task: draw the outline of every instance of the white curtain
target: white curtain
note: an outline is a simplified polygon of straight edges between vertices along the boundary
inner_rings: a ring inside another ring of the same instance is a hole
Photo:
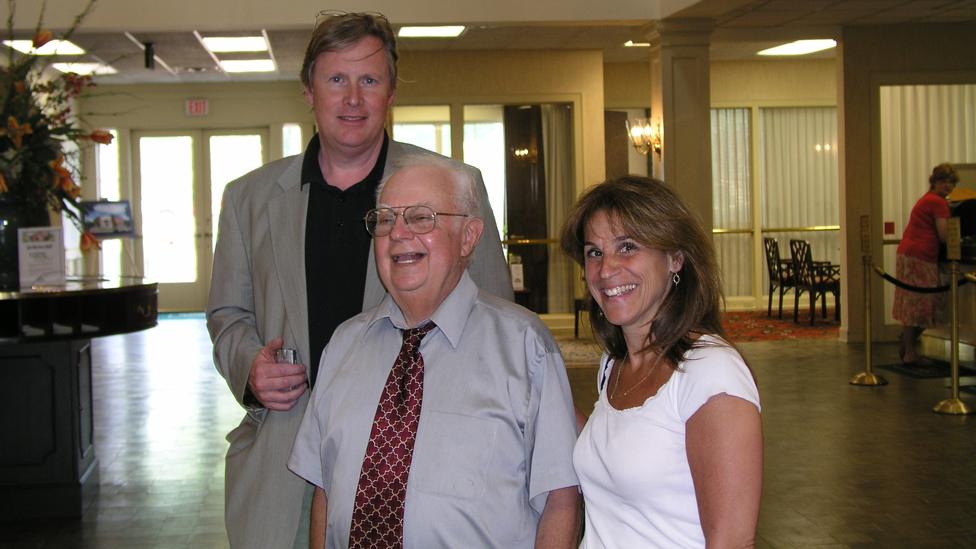
[[[750,110],[746,108],[711,109],[711,127],[713,190],[713,224],[716,229],[752,229],[752,206],[750,168]],[[754,246],[751,234],[714,234],[714,242],[722,275],[723,291],[726,297],[752,295],[752,289]]]
[[[924,85],[884,86],[880,87],[881,161],[883,219],[879,222],[893,222],[895,232],[884,236],[890,239],[900,239],[914,203],[928,190],[928,178],[934,166],[943,162],[962,164],[976,163],[976,84],[960,85]],[[885,246],[884,259],[885,269],[893,273],[895,261],[895,246]],[[894,322],[890,315],[893,292],[891,285],[885,284],[885,310],[889,324]],[[960,185],[976,191],[976,182],[963,180]]]
[[[774,229],[839,225],[837,133],[837,115],[835,107],[804,107],[800,108],[760,108],[759,113],[760,135],[759,157],[759,176],[763,229]],[[766,234],[778,240],[782,257],[789,257],[789,240],[795,238],[809,241],[814,259],[839,263],[840,256],[838,231],[818,231],[814,232],[771,232]]]
[[[557,238],[566,214],[571,206],[575,188],[573,162],[573,121],[571,106],[563,104],[543,104],[541,110],[544,158],[547,222],[548,234],[550,238]],[[572,273],[572,261],[562,253],[557,245],[549,245],[548,278],[548,313],[567,313],[572,311],[573,293]]]

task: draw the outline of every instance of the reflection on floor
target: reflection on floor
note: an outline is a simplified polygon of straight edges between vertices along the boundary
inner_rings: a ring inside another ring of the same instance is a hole
[[[948,394],[941,379],[915,379],[883,371],[891,384],[881,388],[852,387],[846,382],[863,367],[863,347],[829,340],[743,343],[740,347],[756,373],[762,395],[766,456],[764,494],[757,547],[970,547],[976,535],[976,418],[939,416],[929,409]],[[143,333],[101,339],[94,342],[96,428],[101,487],[97,499],[82,519],[0,524],[0,547],[72,548],[227,547],[222,521],[224,435],[239,421],[240,412],[211,363],[209,341],[201,319],[164,320],[158,327]],[[575,398],[580,409],[589,409],[595,397],[595,364],[572,363],[568,368]],[[891,362],[896,352],[893,345],[876,345],[875,362]]]

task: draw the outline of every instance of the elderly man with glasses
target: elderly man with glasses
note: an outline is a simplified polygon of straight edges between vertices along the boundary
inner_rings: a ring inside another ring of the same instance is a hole
[[[377,271],[389,294],[377,307],[359,314],[338,327],[321,360],[319,377],[296,440],[289,468],[316,486],[311,518],[313,547],[574,547],[577,538],[579,493],[571,458],[576,435],[574,410],[565,369],[554,339],[534,313],[479,289],[465,270],[484,228],[476,185],[469,172],[434,156],[402,157],[393,176],[381,188],[378,207],[365,216],[366,227],[373,236]]]
[[[329,12],[321,15],[307,47],[301,75],[305,99],[312,106],[317,130],[303,154],[273,162],[228,185],[223,197],[207,315],[217,369],[248,414],[228,436],[225,491],[225,524],[231,547],[263,549],[307,547],[304,505],[310,505],[312,487],[287,469],[286,462],[308,399],[308,387],[316,383],[316,364],[336,325],[379,302],[384,293],[370,258],[371,238],[361,225],[362,216],[375,205],[376,187],[398,157],[423,150],[390,140],[383,129],[396,92],[396,38],[388,21],[379,14]],[[514,298],[492,213],[486,210],[485,238],[474,253],[470,275],[485,289],[507,299]],[[296,350],[296,364],[274,359],[281,346]],[[476,176],[478,194],[488,197],[477,169],[464,167]]]

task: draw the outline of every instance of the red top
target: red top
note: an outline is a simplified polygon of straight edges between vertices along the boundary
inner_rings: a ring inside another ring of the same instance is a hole
[[[936,220],[950,218],[950,211],[946,199],[933,192],[929,191],[919,199],[912,209],[907,226],[897,249],[897,253],[936,263],[938,259],[940,241],[936,227]]]

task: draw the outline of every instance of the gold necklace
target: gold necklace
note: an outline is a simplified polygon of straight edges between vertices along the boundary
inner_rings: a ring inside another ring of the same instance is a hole
[[[635,383],[621,394],[622,398],[627,396],[629,394],[636,388],[649,378],[651,374],[655,371],[659,363],[663,353],[659,353],[647,373],[643,376]],[[617,375],[615,379],[613,387],[610,394],[611,399],[615,398],[615,394],[621,377],[623,364],[621,364],[621,368],[617,369]]]

